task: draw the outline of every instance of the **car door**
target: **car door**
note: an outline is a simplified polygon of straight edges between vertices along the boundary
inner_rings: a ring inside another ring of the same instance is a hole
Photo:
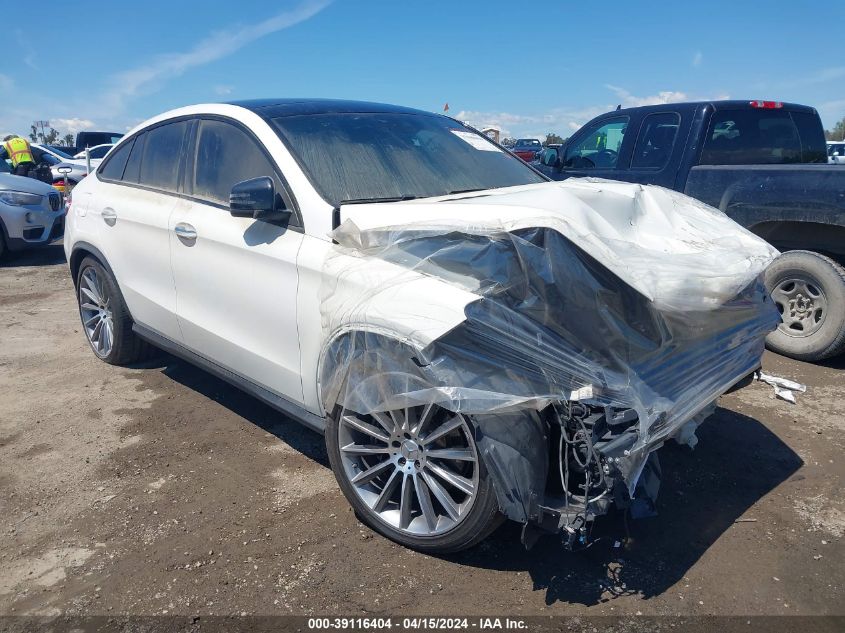
[[[187,142],[188,120],[164,123],[145,130],[117,149],[96,175],[104,183],[88,201],[87,212],[99,220],[102,250],[115,275],[134,321],[178,342],[181,338],[176,313],[176,296],[170,260],[170,216],[176,204],[183,143]]]
[[[589,124],[577,133],[565,146],[559,173],[553,176],[559,179],[588,176],[613,179],[618,178],[617,170],[627,163],[623,143],[630,121],[627,115],[605,118]]]
[[[296,312],[298,276],[296,262],[303,236],[298,214],[294,213],[288,222],[270,222],[232,216],[227,202],[234,183],[265,176],[273,178],[278,196],[290,210],[293,203],[278,169],[261,143],[248,129],[231,120],[205,118],[195,121],[185,197],[177,206],[170,223],[172,260],[177,296],[177,312],[185,346],[205,358],[273,392],[297,403],[301,403],[300,353]]]

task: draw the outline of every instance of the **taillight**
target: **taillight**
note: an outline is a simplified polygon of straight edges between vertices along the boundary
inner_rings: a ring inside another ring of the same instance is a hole
[[[751,106],[755,108],[768,109],[779,109],[783,107],[783,102],[754,100],[749,102]]]

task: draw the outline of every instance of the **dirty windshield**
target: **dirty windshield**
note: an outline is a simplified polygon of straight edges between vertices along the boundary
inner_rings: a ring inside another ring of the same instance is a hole
[[[484,137],[445,117],[400,113],[331,113],[333,114],[282,117],[273,120],[276,129],[323,198],[335,206],[350,201],[370,201],[408,199],[542,182],[546,180],[519,160],[504,152]]]

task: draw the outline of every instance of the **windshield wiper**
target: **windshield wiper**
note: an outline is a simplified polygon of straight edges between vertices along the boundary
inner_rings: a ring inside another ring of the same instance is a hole
[[[445,195],[451,195],[465,193],[481,191],[486,190],[483,188],[471,188],[467,189],[463,189],[455,190],[448,191]]]
[[[394,197],[372,198],[363,198],[342,200],[339,204],[340,205],[374,203],[396,202],[416,199],[420,196],[412,195],[406,195],[408,196]]]

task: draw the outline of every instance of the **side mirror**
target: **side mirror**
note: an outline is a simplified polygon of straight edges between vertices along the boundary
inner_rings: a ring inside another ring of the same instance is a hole
[[[290,214],[279,197],[278,204],[273,180],[269,177],[260,177],[236,183],[232,188],[230,195],[230,212],[233,217],[247,217],[259,220],[269,221],[286,219]]]

